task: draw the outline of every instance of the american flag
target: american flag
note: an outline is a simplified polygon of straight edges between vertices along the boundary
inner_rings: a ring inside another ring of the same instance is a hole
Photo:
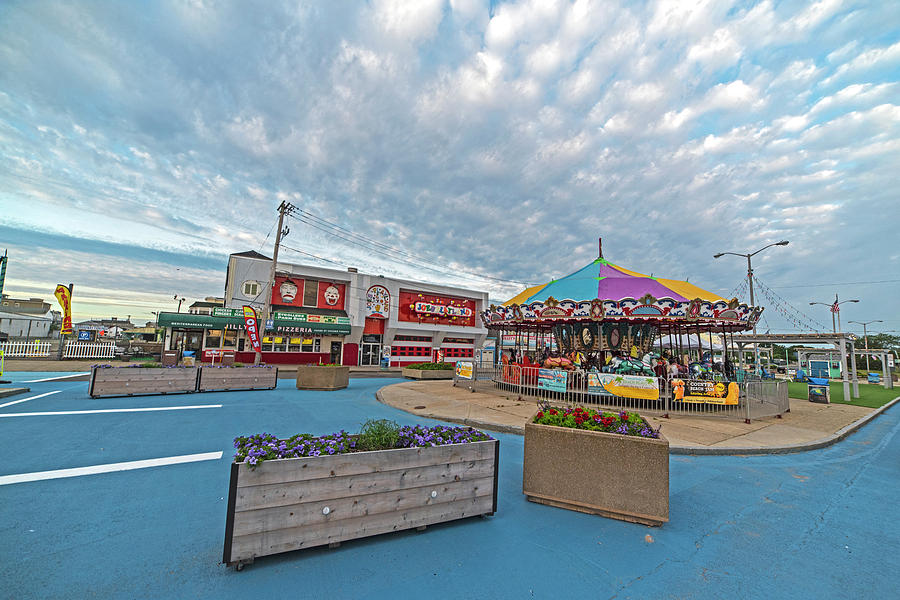
[[[838,313],[839,311],[839,304],[837,300],[837,298],[830,309],[832,313]]]

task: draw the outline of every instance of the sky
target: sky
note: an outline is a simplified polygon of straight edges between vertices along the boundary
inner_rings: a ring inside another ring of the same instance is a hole
[[[284,260],[486,290],[499,303],[525,287],[574,272],[596,257],[599,236],[606,259],[633,270],[689,281],[721,295],[747,300],[746,259],[716,252],[748,253],[780,240],[790,240],[753,257],[757,303],[766,306],[760,329],[775,332],[831,329],[829,311],[808,302],[860,299],[842,306],[841,321],[883,320],[869,331],[900,331],[900,2],[754,2],[665,0],[653,2],[415,0],[355,2],[58,2],[8,0],[0,5],[0,248],[10,251],[5,293],[51,300],[56,283],[74,283],[74,319],[131,315],[134,321],[150,320],[152,311],[177,309],[176,295],[190,301],[223,294],[227,254],[253,249],[271,255],[279,203],[297,206],[280,257]]]

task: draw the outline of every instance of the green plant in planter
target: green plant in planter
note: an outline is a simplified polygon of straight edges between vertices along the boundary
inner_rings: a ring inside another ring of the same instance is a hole
[[[397,442],[399,438],[400,426],[395,421],[384,419],[370,419],[363,424],[357,438],[357,447],[363,451],[388,449],[396,447]]]
[[[404,367],[410,369],[423,370],[454,370],[454,363],[438,362],[440,363],[419,363],[406,366]]]

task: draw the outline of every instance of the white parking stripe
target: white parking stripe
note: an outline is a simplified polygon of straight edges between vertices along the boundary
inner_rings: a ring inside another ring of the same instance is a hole
[[[35,481],[72,477],[162,466],[221,459],[223,451],[204,453],[125,462],[106,464],[74,468],[0,476],[0,485],[5,485]]]
[[[214,405],[175,406],[163,407],[141,408],[111,409],[101,409],[89,410],[67,411],[45,412],[10,413],[0,414],[0,418],[34,416],[46,416],[69,415],[88,414],[111,413],[143,412],[158,411],[181,410],[215,408],[221,408],[222,404]]]
[[[18,400],[10,402],[4,404],[0,404],[0,408],[2,408],[20,403],[31,400],[36,399],[62,392],[61,390],[57,390],[53,391],[31,397]]]
[[[52,381],[83,376],[90,375],[90,372],[85,372],[81,373],[77,373],[63,376],[58,376],[47,378],[35,380],[24,381],[23,383],[34,383],[41,382]]]

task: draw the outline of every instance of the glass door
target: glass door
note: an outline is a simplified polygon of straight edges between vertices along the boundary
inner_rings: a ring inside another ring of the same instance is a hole
[[[377,366],[380,364],[381,350],[381,345],[372,343],[363,343],[361,346],[361,356],[360,365],[365,366]]]

